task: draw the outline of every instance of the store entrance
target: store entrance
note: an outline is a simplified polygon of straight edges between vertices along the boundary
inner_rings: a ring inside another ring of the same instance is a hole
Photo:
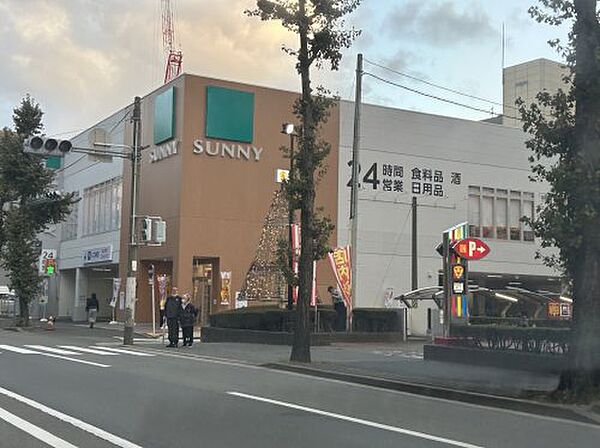
[[[216,294],[218,290],[217,279],[219,278],[215,275],[219,272],[219,258],[195,258],[193,262],[193,302],[199,311],[198,325],[205,326],[209,324],[209,318],[217,299]]]

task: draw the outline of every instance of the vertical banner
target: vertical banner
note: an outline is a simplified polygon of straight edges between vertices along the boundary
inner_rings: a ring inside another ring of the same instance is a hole
[[[221,279],[220,302],[221,305],[229,305],[231,296],[231,282],[232,272],[228,271],[229,272],[220,272]]]
[[[112,289],[112,296],[110,304],[111,307],[115,308],[117,303],[120,297],[119,292],[120,294],[121,284],[121,279],[119,278],[113,278]]]
[[[468,274],[467,260],[458,256],[452,249],[449,249],[449,272],[446,274],[448,278],[447,280],[450,284],[449,290],[450,294],[450,314],[451,322],[465,322],[468,318]],[[463,239],[468,238],[468,223],[462,223],[448,230],[448,239],[450,248],[455,243]]]
[[[167,292],[167,275],[159,275],[157,278],[159,294],[159,303],[164,303],[165,300],[166,302]]]
[[[352,287],[351,264],[351,250],[349,246],[345,246],[343,247],[338,247],[328,254],[328,257],[337,282],[338,287],[346,304],[348,311],[348,315],[351,316],[352,308]]]
[[[292,224],[292,259],[293,273],[297,276],[299,272],[299,261],[301,249],[301,230],[299,224]],[[310,306],[315,306],[317,302],[317,273],[316,275],[317,265],[315,260],[313,264],[312,289]],[[298,287],[293,288],[293,300],[296,304],[298,297]]]

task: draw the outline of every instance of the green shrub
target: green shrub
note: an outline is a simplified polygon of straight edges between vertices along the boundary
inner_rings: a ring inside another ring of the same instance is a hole
[[[451,336],[463,339],[463,345],[471,345],[480,348],[499,350],[511,350],[540,353],[565,354],[569,348],[571,330],[566,328],[521,327],[493,325],[453,325],[450,329]]]
[[[394,310],[378,308],[357,308],[353,310],[352,325],[354,331],[361,332],[398,332],[402,331],[402,319],[400,314],[401,310]]]
[[[294,311],[271,307],[250,307],[234,310],[229,310],[210,315],[210,325],[214,327],[238,329],[255,330],[281,332],[289,332],[293,331],[295,316]],[[321,331],[331,331],[335,317],[335,312],[329,307],[319,307],[319,318]],[[313,325],[315,316],[314,309],[310,309],[310,318]]]

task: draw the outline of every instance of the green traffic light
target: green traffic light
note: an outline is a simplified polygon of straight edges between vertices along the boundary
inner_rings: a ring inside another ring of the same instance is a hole
[[[54,266],[50,265],[51,266],[47,266],[46,273],[49,275],[54,275],[55,271],[55,270]]]

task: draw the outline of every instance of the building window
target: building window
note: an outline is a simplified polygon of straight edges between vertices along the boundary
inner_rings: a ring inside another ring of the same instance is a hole
[[[72,240],[77,238],[78,217],[79,213],[79,202],[75,202],[72,206],[70,213],[62,224],[61,235],[61,239],[64,241]],[[76,193],[73,199],[78,200],[80,194]]]
[[[82,231],[83,236],[88,235],[118,230],[120,226],[122,194],[122,178],[118,177],[85,189],[83,197],[83,213],[84,217]]]
[[[468,204],[469,235],[473,237],[493,238],[501,240],[524,241],[533,242],[535,238],[533,230],[530,226],[521,221],[524,216],[533,220],[535,211],[534,200],[534,194],[530,192],[523,192],[504,189],[497,189],[469,185]]]

